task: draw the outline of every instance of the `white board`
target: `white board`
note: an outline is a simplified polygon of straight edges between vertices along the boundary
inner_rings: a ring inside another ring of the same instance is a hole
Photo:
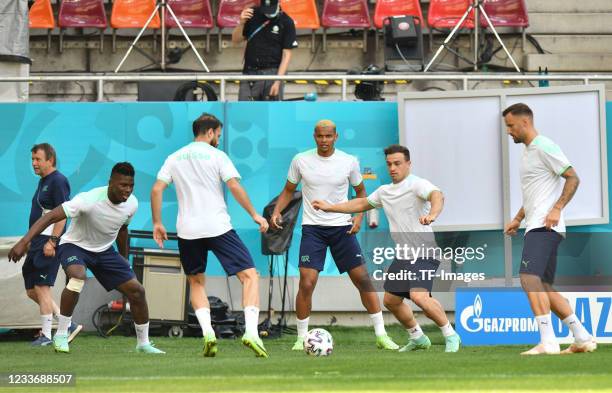
[[[502,162],[499,114],[501,110],[499,95],[478,97],[431,97],[418,95],[406,99],[401,107],[400,123],[401,127],[400,142],[410,149],[413,174],[428,180],[439,187],[445,196],[445,204],[443,212],[435,223],[437,227],[459,229],[493,229],[501,227],[503,221],[502,190]]]
[[[576,171],[581,181],[577,192],[564,210],[565,219],[568,225],[581,225],[602,223],[607,222],[607,182],[606,163],[605,136],[602,144],[600,108],[600,96],[598,90],[567,92],[556,90],[537,94],[513,94],[506,97],[506,106],[521,102],[526,104],[534,111],[534,125],[539,134],[547,136],[558,144]],[[511,214],[516,214],[522,205],[519,171],[521,157],[524,150],[524,145],[509,142],[510,198]]]
[[[566,225],[579,225],[607,223],[609,219],[607,183],[607,170],[604,90],[602,86],[588,85],[565,87],[417,93],[399,93],[398,100],[400,142],[408,147],[411,153],[412,171],[415,175],[426,178],[441,188],[445,195],[445,208],[436,223],[439,230],[470,230],[501,229],[503,225],[521,206],[520,183],[518,177],[519,160],[524,145],[515,145],[506,133],[501,113],[505,107],[517,102],[526,102],[534,111],[536,129],[559,144],[575,167],[581,179],[579,190],[566,209]],[[507,178],[503,177],[504,164],[509,172]]]

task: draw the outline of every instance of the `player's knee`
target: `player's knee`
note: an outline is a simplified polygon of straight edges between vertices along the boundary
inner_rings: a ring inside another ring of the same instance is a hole
[[[66,289],[76,293],[80,293],[82,290],[84,286],[85,282],[84,278],[82,279],[74,277],[71,277],[68,282],[66,286]]]
[[[256,271],[254,268],[250,268],[237,273],[238,277],[243,284],[256,282],[258,281],[258,276]]]
[[[414,291],[410,293],[410,299],[418,306],[423,309],[427,307],[429,299],[429,294],[424,292]]]
[[[138,284],[139,285],[135,285],[131,288],[130,289],[128,293],[128,299],[129,299],[131,303],[144,302],[146,298],[145,288],[142,285]]]
[[[311,294],[314,290],[316,281],[315,280],[307,279],[301,279],[299,284],[299,288],[302,293],[307,294]]]
[[[27,289],[26,292],[27,296],[31,299],[35,301],[37,301],[37,295],[35,289],[31,288],[33,289]]]
[[[520,279],[521,285],[524,290],[528,292],[536,291],[538,287],[542,286],[541,285],[541,280],[538,276],[530,274],[520,274]]]
[[[396,309],[401,305],[394,300],[393,300],[385,296],[383,300],[383,304],[387,310],[394,312]]]

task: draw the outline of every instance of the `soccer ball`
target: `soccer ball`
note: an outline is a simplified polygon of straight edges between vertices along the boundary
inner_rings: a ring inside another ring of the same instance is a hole
[[[328,356],[332,353],[333,349],[333,341],[332,337],[330,333],[324,329],[316,328],[309,331],[306,336],[304,340],[304,350],[308,355],[313,356]]]

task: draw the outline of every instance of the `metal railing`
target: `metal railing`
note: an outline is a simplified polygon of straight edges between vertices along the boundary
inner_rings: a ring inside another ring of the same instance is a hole
[[[67,75],[33,74],[27,77],[0,77],[0,83],[5,82],[95,82],[97,86],[97,101],[104,101],[104,83],[109,82],[171,81],[199,81],[218,82],[220,86],[220,101],[226,101],[226,92],[227,82],[240,81],[274,80],[293,81],[307,81],[330,80],[340,81],[342,102],[347,100],[347,87],[349,82],[362,81],[394,81],[398,80],[421,81],[451,81],[462,82],[462,90],[469,90],[469,82],[496,81],[574,81],[588,84],[594,81],[612,81],[612,74],[553,74],[543,75],[535,73],[531,74],[501,73],[490,74],[468,73],[415,73],[375,75],[317,74],[294,74],[282,76],[229,74],[189,73],[182,73],[178,74],[162,74],[154,75],[132,74],[89,74]]]

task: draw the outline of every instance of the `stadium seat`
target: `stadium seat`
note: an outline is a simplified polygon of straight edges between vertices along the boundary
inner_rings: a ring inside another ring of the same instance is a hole
[[[376,29],[383,29],[384,20],[389,17],[396,16],[402,16],[402,15],[418,17],[423,24],[424,21],[419,0],[378,0],[376,3],[374,15],[374,25]],[[375,42],[378,49],[378,35],[377,33]]]
[[[428,17],[427,21],[430,28],[429,34],[430,48],[433,48],[433,42],[432,29],[451,29],[455,27],[462,17],[470,5],[471,0],[430,0],[428,11]],[[462,28],[469,29],[474,29],[474,14],[473,10],[463,23]]]
[[[423,16],[419,0],[377,0],[374,15],[374,26],[378,29],[382,29],[384,19],[391,16],[398,16],[405,15],[418,17],[423,22]]]
[[[116,29],[143,28],[156,7],[156,0],[114,0],[113,3],[111,18],[111,26],[113,29],[113,53],[116,49]],[[149,29],[159,29],[161,25],[159,13],[156,13],[148,26]]]
[[[526,36],[525,29],[529,26],[529,22],[525,0],[489,0],[484,3],[483,7],[494,27],[520,27],[523,39],[523,49],[525,45]],[[482,27],[488,27],[488,24],[484,16],[485,15],[480,15],[480,22]]]
[[[297,29],[312,29],[311,42],[311,52],[314,53],[315,47],[315,33],[318,28],[320,28],[320,24],[317,7],[316,6],[315,0],[281,0],[280,4],[282,10],[292,18]]]
[[[29,29],[47,29],[47,52],[50,52],[51,40],[51,32],[55,27],[55,20],[50,0],[35,0],[29,11]]]
[[[326,52],[326,30],[329,28],[363,28],[363,51],[367,53],[367,33],[370,26],[370,21],[367,0],[325,0],[321,19],[323,28],[323,51]]]
[[[240,15],[243,9],[249,6],[253,7],[255,6],[259,6],[260,2],[259,0],[220,0],[218,8],[217,19],[217,25],[219,29],[218,36],[218,51],[221,52],[222,48],[222,29],[225,28],[233,28],[232,29],[238,25],[240,21]]]
[[[63,50],[63,34],[65,28],[98,28],[100,31],[100,52],[103,52],[104,30],[107,26],[107,18],[105,13],[103,0],[63,0],[60,4],[58,19],[58,25],[60,28],[60,39],[59,46],[60,54]]]
[[[208,53],[210,46],[210,31],[214,26],[213,17],[209,0],[168,0],[167,4],[169,5],[184,29],[189,29],[198,28],[206,30],[206,50]],[[167,28],[177,28],[178,26],[176,22],[167,9],[166,8],[165,22]]]

